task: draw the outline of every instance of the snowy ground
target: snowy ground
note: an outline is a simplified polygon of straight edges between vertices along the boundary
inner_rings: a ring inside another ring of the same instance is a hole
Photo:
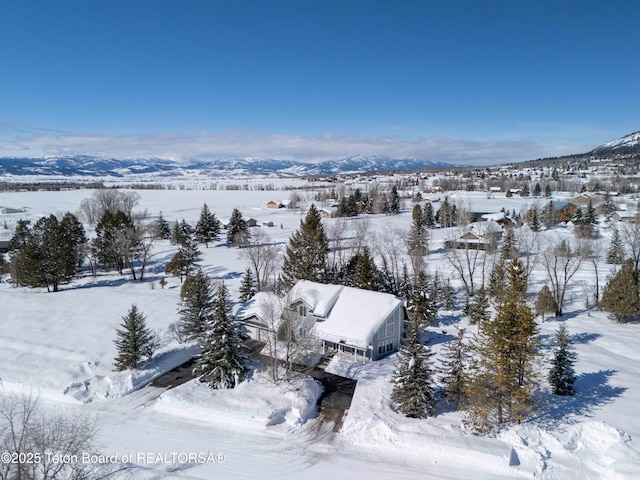
[[[600,312],[585,310],[585,299],[593,283],[593,267],[586,262],[572,283],[563,319],[576,340],[578,381],[576,397],[559,398],[542,391],[540,414],[521,425],[510,427],[492,437],[475,437],[462,429],[460,413],[441,408],[437,416],[424,420],[409,420],[395,413],[388,404],[394,357],[364,365],[335,358],[328,370],[332,372],[358,379],[356,393],[340,434],[316,418],[313,406],[320,390],[313,380],[301,378],[296,384],[272,386],[261,371],[253,371],[249,380],[233,391],[211,392],[195,380],[168,392],[143,385],[190,356],[194,347],[178,344],[167,329],[176,319],[180,281],[170,277],[164,290],[157,284],[166,263],[176,249],[167,242],[157,242],[145,282],[133,282],[112,273],[83,277],[56,294],[0,284],[0,396],[37,392],[45,409],[87,413],[98,420],[104,454],[118,454],[118,478],[153,479],[192,478],[354,478],[406,478],[479,479],[502,478],[640,478],[640,420],[636,414],[640,398],[639,325],[616,325]],[[301,213],[266,208],[267,201],[288,199],[290,192],[268,191],[143,190],[140,208],[155,216],[161,209],[168,220],[181,219],[196,222],[203,201],[220,217],[228,217],[235,206],[258,221],[273,221],[276,227],[263,228],[273,240],[284,243],[300,223]],[[162,341],[155,359],[143,371],[115,373],[113,367],[115,330],[132,303],[136,303]],[[25,207],[31,219],[43,214],[77,210],[81,200],[90,195],[89,191],[0,193],[0,206]],[[203,269],[216,278],[226,280],[234,296],[246,264],[239,251],[219,244],[203,250]],[[441,326],[428,331],[436,352],[456,335],[454,325],[466,326],[461,312],[440,312]],[[461,193],[451,198],[489,208],[523,209],[527,201]],[[399,216],[370,216],[371,238],[394,228],[409,229],[410,211]],[[428,270],[449,274],[452,269],[439,246],[450,231],[434,230]],[[558,322],[554,317],[541,325],[542,343],[547,353]],[[26,214],[0,215],[0,239],[9,236],[16,220]],[[541,233],[541,238],[563,236],[573,240],[570,227]],[[532,295],[545,283],[542,269],[538,268],[529,291]],[[186,462],[178,454],[200,454],[196,461]],[[600,264],[602,283],[611,266]],[[603,226],[604,246],[608,245],[609,227]]]

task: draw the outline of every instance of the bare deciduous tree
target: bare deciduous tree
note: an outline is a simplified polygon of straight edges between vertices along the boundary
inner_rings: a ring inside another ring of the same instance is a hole
[[[519,259],[521,258],[526,275],[530,276],[538,262],[539,258],[537,254],[540,245],[539,236],[536,232],[532,231],[527,225],[516,229],[516,239]]]
[[[254,274],[256,282],[256,288],[258,292],[270,289],[274,281],[276,272],[279,266],[281,254],[281,249],[275,244],[271,240],[268,235],[259,229],[250,239],[248,245],[241,251],[241,255],[247,260]]]
[[[572,249],[570,243],[565,240],[561,240],[557,245],[550,245],[541,252],[541,260],[547,273],[551,287],[550,289],[553,297],[556,302],[556,317],[561,316],[567,288],[570,281],[580,267],[583,257],[576,251]]]
[[[368,240],[370,229],[370,220],[362,218],[364,219],[357,219],[352,221],[351,225],[353,229],[354,234],[351,245],[352,249],[352,254],[359,254],[364,247],[368,245],[367,238]]]
[[[347,221],[343,218],[338,218],[326,223],[326,230],[330,248],[330,264],[336,269],[343,265],[345,260],[344,255],[344,248],[343,243],[344,235],[347,229]]]
[[[472,297],[475,293],[475,276],[478,268],[482,268],[482,272],[484,272],[484,264],[486,260],[486,256],[485,252],[473,244],[468,243],[465,248],[451,248],[447,250],[446,256],[463,283],[467,296]]]
[[[406,232],[396,228],[397,229],[385,229],[377,238],[376,250],[382,259],[386,261],[394,278],[398,280],[402,277],[403,259],[404,252],[402,247],[407,245],[404,240],[406,239]]]
[[[282,298],[272,293],[263,294],[258,301],[258,308],[260,312],[260,319],[266,327],[267,334],[264,340],[267,347],[269,375],[274,383],[289,379],[294,372],[294,365],[304,363],[304,357],[314,348],[314,342],[311,331],[312,322],[305,322],[304,318],[300,317],[292,304],[295,295],[291,292]]]
[[[101,189],[94,191],[92,196],[81,201],[79,209],[79,215],[83,220],[91,225],[96,225],[100,220],[105,212],[108,211],[114,214],[119,210],[131,217],[133,212],[133,208],[139,204],[140,200],[140,196],[137,192],[129,190],[107,189]]]
[[[97,426],[94,420],[81,415],[45,414],[38,407],[38,398],[26,395],[19,397],[3,398],[0,402],[0,448],[4,453],[23,461],[0,463],[0,479],[18,479],[43,480],[105,478],[109,475],[108,465],[85,460],[87,456],[98,454],[96,446]]]

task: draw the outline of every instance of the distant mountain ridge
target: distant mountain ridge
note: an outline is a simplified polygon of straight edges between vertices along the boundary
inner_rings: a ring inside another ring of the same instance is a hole
[[[337,160],[332,160],[316,163],[271,159],[224,159],[211,161],[191,160],[175,160],[155,158],[118,159],[84,155],[54,156],[37,158],[15,157],[0,158],[0,176],[76,176],[99,177],[149,176],[158,177],[180,177],[198,175],[219,175],[223,174],[236,177],[257,175],[279,177],[290,177],[310,175],[326,175],[346,173],[362,173],[378,171],[392,171],[431,168],[450,168],[456,165],[443,162],[435,162],[413,158],[404,158],[396,159],[383,156],[372,156],[358,155]]]
[[[589,153],[593,155],[600,156],[625,155],[640,154],[640,131],[638,131],[602,145],[596,148]]]

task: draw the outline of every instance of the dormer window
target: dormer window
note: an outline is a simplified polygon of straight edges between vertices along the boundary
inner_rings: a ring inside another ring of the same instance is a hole
[[[307,309],[306,305],[299,305],[298,308],[298,315],[302,317],[306,317],[307,315]]]

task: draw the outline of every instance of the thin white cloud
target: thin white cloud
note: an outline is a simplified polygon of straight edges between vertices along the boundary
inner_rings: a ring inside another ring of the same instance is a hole
[[[382,155],[396,158],[409,157],[463,164],[487,164],[528,160],[543,157],[577,153],[589,150],[593,146],[572,144],[544,145],[532,140],[506,141],[481,141],[463,140],[440,137],[426,138],[407,138],[390,136],[325,134],[320,136],[302,136],[278,134],[261,134],[250,132],[216,132],[204,131],[193,134],[165,133],[138,135],[79,134],[39,130],[19,133],[13,128],[4,128],[0,135],[0,156],[39,156],[84,154],[121,158],[156,157],[172,159],[189,159],[212,160],[226,158],[268,158],[315,162],[331,159],[338,159],[358,154],[371,155]]]

